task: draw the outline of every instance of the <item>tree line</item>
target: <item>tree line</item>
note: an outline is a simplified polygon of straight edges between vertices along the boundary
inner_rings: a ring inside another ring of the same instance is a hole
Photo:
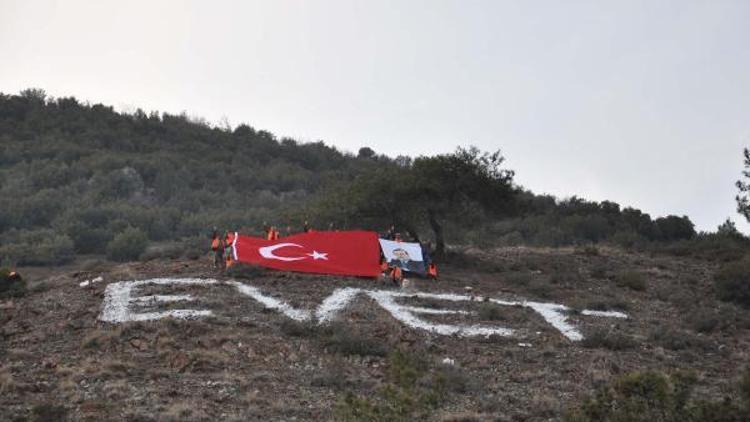
[[[0,94],[0,240],[0,259],[13,264],[55,265],[69,261],[77,255],[107,253],[115,259],[131,259],[146,247],[131,248],[132,253],[122,254],[119,245],[177,241],[199,246],[213,227],[259,233],[263,222],[298,231],[305,219],[318,228],[359,228],[381,230],[393,225],[419,239],[432,241],[439,256],[448,245],[465,243],[561,245],[609,241],[669,241],[691,239],[698,235],[687,216],[670,216],[654,219],[638,210],[606,201],[600,203],[574,198],[564,200],[532,193],[515,184],[513,171],[504,167],[502,152],[484,152],[471,147],[432,156],[390,158],[364,146],[355,154],[341,151],[322,142],[302,143],[242,124],[235,127],[216,127],[187,116],[137,110],[132,113],[116,112],[111,106],[84,103],[73,97],[50,98],[40,89],[27,89],[16,95]]]

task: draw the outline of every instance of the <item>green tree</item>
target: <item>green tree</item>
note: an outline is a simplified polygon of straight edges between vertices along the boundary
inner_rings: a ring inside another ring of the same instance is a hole
[[[137,259],[145,250],[148,243],[148,239],[144,231],[140,229],[129,227],[114,237],[114,239],[107,244],[107,254],[109,258],[115,261],[123,262]]]
[[[455,153],[416,158],[412,167],[415,181],[412,194],[412,204],[417,213],[425,216],[434,234],[436,243],[436,255],[443,255],[446,248],[442,221],[459,218],[469,209],[478,207],[494,216],[498,216],[511,212],[513,205],[512,198],[517,191],[513,184],[514,171],[501,168],[505,158],[497,151],[492,153],[482,152],[475,147],[465,149],[459,147]]]
[[[748,148],[744,148],[743,152],[744,158],[744,169],[742,172],[742,179],[736,181],[736,186],[739,190],[739,194],[735,197],[737,204],[737,211],[745,217],[750,222],[750,197],[749,199],[750,191],[750,151]]]
[[[367,226],[383,227],[393,224],[417,236],[419,226],[427,226],[432,230],[436,244],[436,255],[442,255],[445,251],[444,225],[446,221],[461,221],[468,211],[477,208],[494,216],[501,216],[513,209],[516,189],[512,184],[514,172],[502,168],[503,158],[500,152],[486,153],[472,147],[467,149],[459,148],[454,153],[418,158],[411,160],[407,157],[399,157],[392,162],[376,163],[353,181],[342,181],[338,187],[329,191],[322,201],[323,214],[340,221],[356,221]]]

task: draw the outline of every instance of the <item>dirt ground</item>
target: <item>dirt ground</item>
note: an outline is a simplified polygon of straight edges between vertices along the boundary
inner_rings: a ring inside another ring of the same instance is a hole
[[[416,354],[437,367],[452,359],[452,389],[427,417],[433,420],[559,421],[565,411],[616,375],[639,369],[692,370],[699,376],[699,395],[717,398],[731,393],[731,384],[750,363],[750,312],[716,300],[712,286],[713,265],[698,260],[630,253],[608,248],[566,249],[504,248],[490,251],[468,250],[441,266],[441,281],[410,280],[409,291],[482,295],[498,299],[560,303],[572,308],[570,321],[586,338],[579,342],[569,340],[532,310],[515,306],[481,311],[482,303],[448,304],[422,299],[404,299],[422,307],[462,308],[475,314],[424,316],[428,320],[451,323],[496,325],[516,329],[518,337],[464,337],[439,335],[405,326],[370,299],[361,296],[335,318],[339,337],[349,335],[366,340],[364,348],[346,349],[320,340],[320,333],[224,286],[145,286],[138,294],[193,294],[196,302],[159,305],[157,309],[180,308],[212,309],[214,316],[193,320],[163,320],[114,324],[98,322],[107,283],[161,277],[204,277],[229,280],[210,268],[210,260],[162,260],[117,265],[91,260],[55,270],[19,269],[31,281],[26,297],[0,302],[0,420],[49,419],[93,420],[331,420],[347,391],[363,397],[374,397],[388,377],[388,351],[399,349]],[[380,289],[398,289],[385,281],[271,272],[240,280],[298,308],[315,309],[334,289],[344,286]],[[628,314],[628,320],[580,315],[582,309],[617,310]],[[79,282],[101,276],[104,281],[80,288]]]

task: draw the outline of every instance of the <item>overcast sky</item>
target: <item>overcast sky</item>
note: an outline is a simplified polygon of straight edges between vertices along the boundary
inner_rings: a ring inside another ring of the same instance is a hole
[[[56,1],[0,0],[0,92],[15,93],[26,87],[41,87],[54,96],[72,96],[130,111],[137,107],[174,113],[182,111],[216,122],[225,117],[234,125],[245,122],[257,128],[306,141],[322,140],[352,153],[366,145],[381,153],[419,155],[453,151],[457,145],[472,144],[486,150],[502,149],[520,184],[538,193],[611,200],[640,208],[654,216],[686,213],[701,230],[713,230],[728,216],[746,233],[750,228],[735,211],[733,184],[742,169],[742,148],[750,143],[750,1],[602,1],[352,1]]]

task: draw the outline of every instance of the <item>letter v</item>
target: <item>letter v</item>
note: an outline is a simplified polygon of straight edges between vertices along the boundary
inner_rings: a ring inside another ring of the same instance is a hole
[[[250,297],[259,302],[267,308],[278,311],[291,318],[297,321],[307,321],[311,319],[311,311],[296,309],[284,302],[270,296],[265,295],[257,288],[235,281],[226,281],[227,284],[235,286],[240,293]]]

